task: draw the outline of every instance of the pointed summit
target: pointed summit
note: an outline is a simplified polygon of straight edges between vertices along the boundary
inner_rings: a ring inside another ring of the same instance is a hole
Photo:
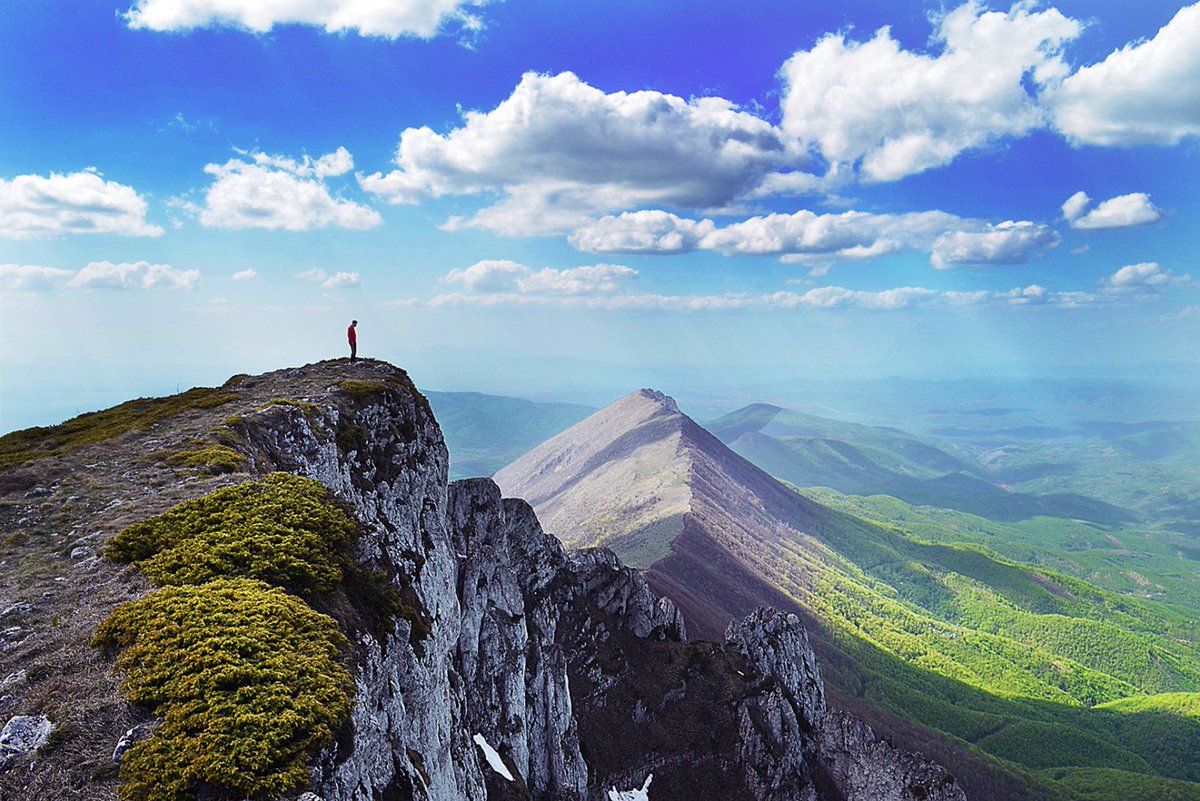
[[[658,403],[665,409],[671,412],[679,412],[678,406],[673,398],[657,390],[650,388],[643,388],[632,394]]]
[[[618,400],[498,471],[493,477],[505,495],[522,498],[533,505],[544,528],[572,548],[608,547],[627,564],[643,569],[656,592],[674,597],[684,610],[690,629],[710,638],[719,638],[729,620],[746,615],[759,605],[794,606],[754,574],[753,563],[785,528],[805,548],[820,547],[792,527],[828,518],[828,510],[792,492],[734,452],[681,411],[671,397],[652,389],[642,389]]]

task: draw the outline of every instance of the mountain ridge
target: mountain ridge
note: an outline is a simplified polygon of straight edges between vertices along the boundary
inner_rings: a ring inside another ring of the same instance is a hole
[[[957,754],[956,770],[974,772],[966,781],[970,793],[992,783],[990,798],[1055,797],[1052,788],[995,790],[1007,769],[979,756],[989,753],[1015,754],[1009,741],[987,740],[987,731],[1031,720],[1081,736],[1096,724],[1042,703],[1084,706],[1133,694],[1200,688],[1195,649],[1172,641],[1193,641],[1198,622],[1161,607],[1147,607],[1088,588],[1086,596],[1112,607],[1093,621],[1091,608],[1066,600],[1086,585],[965,547],[928,545],[804,498],[741,457],[688,417],[660,406],[629,415],[633,393],[541,445],[494,476],[507,494],[530,498],[537,511],[547,510],[545,528],[571,546],[605,544],[643,568],[649,586],[676,599],[697,634],[708,636],[753,603],[782,604],[806,619],[818,654],[832,669],[831,694],[880,727],[896,712],[910,721],[891,728],[903,743],[925,735],[911,723],[942,728],[976,748],[974,755],[945,740],[940,747]],[[1171,653],[1166,674],[1143,656],[1162,648]],[[1118,666],[1096,643],[1128,643]],[[646,488],[669,484],[679,493],[668,504]],[[640,431],[639,448],[613,450],[609,444],[627,437]],[[1124,764],[1154,771],[1142,756],[1127,752]],[[915,672],[896,655],[920,660],[928,674]],[[658,440],[649,441],[646,419],[657,419]],[[1119,752],[1114,728],[1102,747]],[[1013,695],[1015,700],[996,705],[987,694]],[[876,700],[865,705],[855,697],[870,693]],[[674,528],[660,525],[666,519],[679,520]],[[603,461],[619,454],[623,465]]]

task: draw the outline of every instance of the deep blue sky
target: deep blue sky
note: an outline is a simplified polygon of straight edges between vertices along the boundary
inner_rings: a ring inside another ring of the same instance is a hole
[[[39,0],[0,7],[0,430],[47,421],[112,400],[340,354],[349,317],[361,319],[362,351],[408,366],[423,387],[537,394],[592,384],[600,372],[640,386],[693,369],[707,380],[724,368],[755,377],[1042,374],[1064,367],[1107,369],[1160,361],[1196,362],[1200,328],[1200,190],[1200,8],[1167,1],[944,5],[934,2],[557,2],[534,0],[456,6],[435,30],[404,22],[417,0],[375,4],[400,16],[301,20],[280,0],[278,19],[183,18],[179,0]]]

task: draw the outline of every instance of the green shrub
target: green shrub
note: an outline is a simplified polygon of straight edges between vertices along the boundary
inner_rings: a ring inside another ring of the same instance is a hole
[[[163,720],[150,739],[132,746],[122,759],[120,795],[128,801],[185,801],[205,786],[225,788],[257,799],[305,787],[311,778],[304,764],[308,754],[330,743],[350,712],[351,677],[337,660],[348,644],[333,619],[316,612],[295,597],[255,580],[219,579],[196,586],[166,587],[138,601],[120,605],[99,628],[93,644],[125,647],[116,664],[128,674],[123,686],[130,701],[146,706]]]
[[[202,442],[195,442],[191,448],[168,455],[166,459],[167,463],[176,467],[183,467],[216,474],[243,471],[248,464],[245,456],[232,448],[221,444],[206,443]]]
[[[157,517],[132,525],[117,534],[105,547],[105,555],[117,561],[134,563],[158,585],[202,584],[214,579],[238,577],[261,580],[306,598],[335,589],[353,564],[348,554],[357,534],[355,522],[330,499],[327,489],[317,481],[283,473],[274,473],[261,480],[226,488],[182,504]]]

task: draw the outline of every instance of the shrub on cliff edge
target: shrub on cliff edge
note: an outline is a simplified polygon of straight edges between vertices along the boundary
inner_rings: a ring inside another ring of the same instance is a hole
[[[128,698],[163,718],[151,739],[133,745],[123,757],[121,797],[130,801],[185,801],[204,786],[223,787],[254,798],[301,789],[311,780],[304,763],[309,753],[329,744],[349,713],[352,679],[339,660],[339,652],[349,646],[334,620],[311,609],[297,598],[261,582],[238,578],[219,579],[197,586],[166,587],[146,597],[117,607],[98,629],[94,644],[123,647],[116,664],[128,674],[123,686]]]

